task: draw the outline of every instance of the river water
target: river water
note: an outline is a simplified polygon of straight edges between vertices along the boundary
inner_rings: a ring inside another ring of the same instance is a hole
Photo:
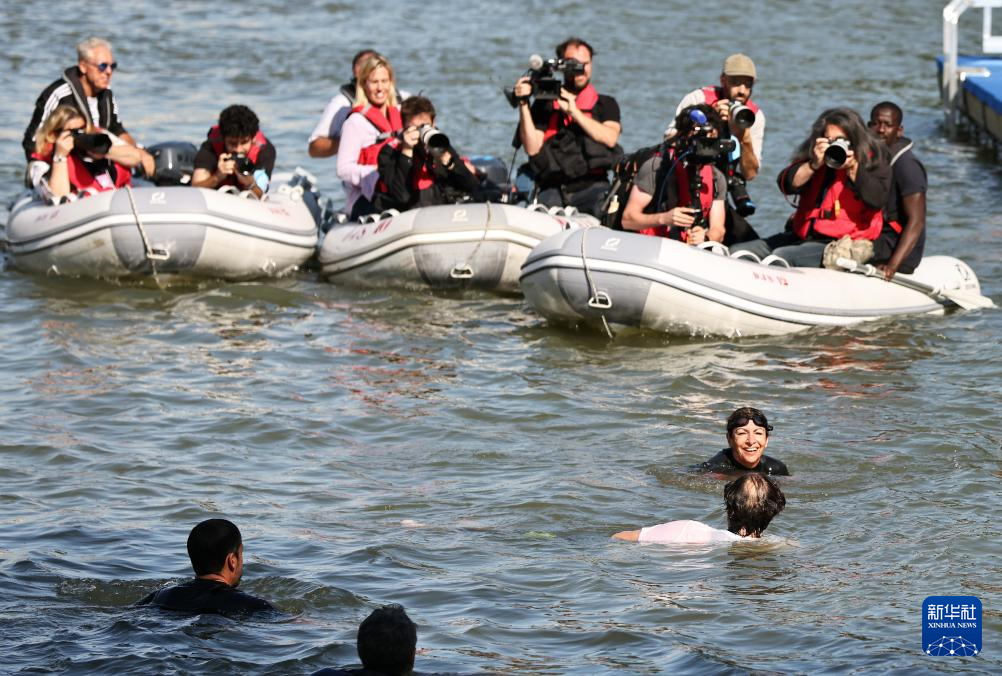
[[[780,338],[719,341],[632,334],[615,339],[546,325],[520,298],[352,290],[323,283],[307,272],[279,280],[173,289],[32,277],[8,270],[0,273],[3,343],[0,436],[0,671],[96,673],[308,673],[323,666],[353,663],[355,627],[378,604],[400,602],[419,625],[418,671],[476,673],[996,672],[1002,668],[1000,531],[1002,315],[998,310],[899,320]],[[627,150],[656,141],[678,99],[689,89],[713,82],[727,53],[746,50],[760,68],[756,97],[769,115],[762,177],[751,184],[760,232],[776,232],[789,210],[771,182],[820,109],[843,103],[864,110],[885,97],[898,102],[930,176],[928,252],[960,256],[976,269],[986,294],[1002,299],[1000,168],[990,153],[944,135],[933,59],[941,47],[940,3],[800,2],[693,3],[485,2],[370,5],[344,2],[168,3],[15,3],[7,0],[0,15],[4,51],[0,176],[13,196],[23,168],[19,142],[37,93],[73,60],[73,44],[91,32],[111,39],[121,68],[113,79],[124,123],[141,142],[199,139],[224,105],[238,101],[253,106],[278,149],[280,170],[302,165],[318,176],[321,189],[337,195],[333,162],[307,159],[305,139],[359,47],[373,45],[392,58],[401,86],[433,98],[443,128],[464,151],[509,156],[515,115],[498,92],[524,69],[528,57],[577,32],[596,45],[595,82],[620,100]],[[776,427],[769,452],[789,464],[788,505],[760,544],[687,550],[611,542],[614,531],[685,517],[723,527],[722,482],[685,471],[722,447],[725,415],[745,403],[765,409]],[[153,588],[191,575],[184,544],[191,525],[212,515],[231,518],[243,529],[246,551],[245,589],[273,601],[287,615],[246,621],[166,615],[129,606]],[[977,595],[984,604],[984,653],[976,658],[932,658],[922,654],[921,605],[927,595]],[[965,17],[962,44],[973,46],[980,17]]]

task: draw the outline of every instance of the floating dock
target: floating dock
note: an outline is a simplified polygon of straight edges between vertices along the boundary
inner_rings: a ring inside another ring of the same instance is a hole
[[[992,8],[1002,8],[1002,0],[953,0],[943,9],[944,51],[937,61],[940,89],[947,126],[953,130],[958,124],[969,126],[981,140],[990,144],[997,149],[1002,141],[1002,36],[992,35]],[[958,24],[962,13],[971,8],[980,8],[982,12],[982,55],[960,55],[958,41]]]

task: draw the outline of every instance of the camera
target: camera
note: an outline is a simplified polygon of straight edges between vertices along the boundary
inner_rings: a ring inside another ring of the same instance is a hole
[[[85,153],[91,153],[103,155],[108,153],[111,149],[112,143],[111,137],[104,133],[87,133],[81,129],[74,131],[74,150]]]
[[[450,141],[447,136],[435,127],[431,125],[425,124],[418,127],[419,138],[419,142],[426,150],[429,155],[436,160],[442,156],[450,147]]]
[[[852,148],[850,141],[844,138],[838,138],[830,143],[824,154],[824,163],[829,167],[833,169],[838,169],[844,165],[848,157],[848,153]]]
[[[682,152],[692,161],[697,164],[708,164],[713,163],[733,152],[736,147],[736,142],[730,138],[721,138],[709,137],[707,130],[700,130],[688,138]]]
[[[566,78],[571,78],[585,73],[585,65],[576,59],[555,58],[544,60],[538,55],[532,55],[529,59],[530,67],[527,72],[532,86],[532,96],[538,100],[554,100],[559,99],[562,82],[555,77],[556,72],[562,72]],[[503,90],[510,105],[514,108],[518,106],[518,100],[511,88],[507,88]]]
[[[255,171],[255,164],[245,153],[232,153],[231,158],[235,164],[235,171],[243,176],[249,176]]]
[[[743,217],[747,217],[753,215],[757,208],[755,204],[752,200],[747,190],[747,182],[745,178],[737,174],[730,174],[727,178],[727,188],[736,212]]]
[[[747,129],[754,125],[756,118],[755,112],[749,107],[738,101],[733,101],[730,105],[730,118],[739,129]]]

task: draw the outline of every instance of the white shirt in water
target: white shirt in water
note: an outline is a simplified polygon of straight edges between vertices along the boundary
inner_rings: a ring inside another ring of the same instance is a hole
[[[640,529],[638,541],[642,543],[681,544],[705,544],[738,541],[748,539],[735,534],[729,531],[717,529],[697,521],[687,520],[678,520]]]

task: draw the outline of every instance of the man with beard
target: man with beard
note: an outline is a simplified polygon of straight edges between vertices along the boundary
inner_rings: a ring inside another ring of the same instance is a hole
[[[536,201],[548,206],[573,206],[583,212],[597,216],[609,187],[608,172],[622,153],[618,141],[621,131],[619,105],[613,97],[599,94],[591,83],[593,48],[581,38],[571,37],[556,47],[556,54],[559,59],[574,60],[579,64],[576,73],[568,68],[558,100],[530,100],[533,90],[531,78],[527,76],[519,79],[514,88],[520,119],[514,146],[523,145],[529,158],[529,166],[536,183]]]

